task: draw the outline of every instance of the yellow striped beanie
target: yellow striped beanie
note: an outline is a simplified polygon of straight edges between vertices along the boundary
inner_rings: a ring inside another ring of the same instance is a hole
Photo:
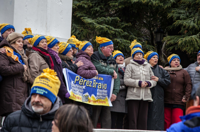
[[[169,63],[170,66],[172,60],[176,58],[177,58],[181,61],[180,57],[176,54],[171,54],[167,59]]]
[[[47,38],[47,43],[49,48],[52,48],[58,43],[60,42],[55,38],[51,36],[45,36],[46,40]]]
[[[142,45],[138,42],[136,41],[138,40],[133,40],[135,41],[132,41],[130,46],[129,46],[131,50],[135,48],[141,48],[142,50]]]
[[[58,52],[63,55],[65,55],[70,51],[71,47],[72,46],[68,43],[64,42],[60,42],[59,44],[59,48]]]
[[[33,38],[33,36],[31,28],[25,28],[25,29],[22,33],[24,36],[23,40],[31,38]]]
[[[113,41],[109,39],[104,37],[100,37],[96,36],[96,41],[99,45],[100,43],[100,47],[104,47],[109,45],[113,45]]]
[[[143,51],[139,48],[135,48],[133,49],[132,49],[131,53],[132,59],[136,53],[142,53],[144,55]]]
[[[1,25],[0,23],[0,31],[2,35],[6,30],[11,29],[11,28],[15,30],[14,26],[10,24],[6,23],[2,23]]]
[[[144,56],[145,59],[149,62],[150,59],[155,55],[157,55],[159,57],[158,53],[153,51],[148,51]]]
[[[113,58],[116,59],[116,57],[120,55],[124,57],[123,53],[121,51],[117,50],[116,49],[113,53]]]

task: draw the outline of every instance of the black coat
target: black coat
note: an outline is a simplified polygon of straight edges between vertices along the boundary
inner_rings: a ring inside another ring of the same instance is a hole
[[[1,132],[51,132],[52,122],[54,118],[55,113],[57,110],[62,104],[60,99],[58,97],[55,103],[53,105],[51,110],[46,114],[40,116],[34,112],[33,111],[30,104],[31,97],[27,98],[23,106],[22,105],[22,110],[17,111],[12,113],[7,117],[1,130]]]
[[[151,89],[152,96],[153,102],[149,103],[148,118],[147,129],[150,130],[164,130],[164,88],[165,88],[171,83],[170,80],[170,76],[167,71],[161,68],[157,65],[153,67],[152,66],[152,70],[155,76],[157,76],[159,79],[156,86],[152,88]]]
[[[77,65],[72,63],[72,59],[74,58],[71,58],[65,55],[59,54],[60,59],[61,57],[62,63],[62,68],[66,68],[74,72],[75,73],[76,73],[78,68]]]

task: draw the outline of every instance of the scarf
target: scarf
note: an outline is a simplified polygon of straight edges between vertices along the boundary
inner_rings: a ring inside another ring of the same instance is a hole
[[[6,52],[6,54],[7,56],[12,58],[13,60],[18,62],[24,65],[24,63],[22,59],[21,55],[16,52],[11,48],[7,46],[2,47],[5,48]]]
[[[57,63],[60,65],[62,62],[59,56],[57,55],[59,54],[50,48],[48,48],[49,53],[55,57]]]
[[[118,64],[118,72],[123,76],[124,76],[125,68],[125,62],[122,64]]]
[[[48,56],[50,59],[50,65],[51,69],[54,69],[54,65],[53,61],[51,57],[46,50],[42,49],[43,48],[34,47],[33,45],[32,49],[39,52],[40,53],[45,56]],[[43,50],[43,51],[42,52],[42,50]]]
[[[134,61],[141,65],[144,64],[145,60],[144,59],[140,60],[137,60],[133,59],[133,61]]]

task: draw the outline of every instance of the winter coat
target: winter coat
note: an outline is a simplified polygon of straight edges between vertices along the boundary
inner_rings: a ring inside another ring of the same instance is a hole
[[[151,67],[153,72],[155,76],[159,78],[159,79],[156,86],[150,89],[151,91],[153,102],[151,102],[149,103],[148,116],[147,130],[164,130],[164,89],[171,83],[170,80],[170,76],[167,71],[161,68],[157,65],[153,66],[155,67]]]
[[[191,98],[194,99],[195,97],[195,93],[197,89],[200,85],[200,71],[196,71],[195,67],[196,68],[198,66],[199,66],[198,62],[196,62],[191,64],[186,68],[185,69],[189,74],[192,81],[192,86],[193,86],[191,94]]]
[[[112,106],[113,105],[110,109],[112,112],[127,113],[127,104],[125,98],[126,100],[127,89],[124,83],[124,74],[118,71],[118,75],[120,79],[120,85],[119,94],[118,92],[116,100],[112,102]],[[125,67],[125,62],[123,67],[124,69]]]
[[[74,72],[75,73],[76,73],[78,68],[77,65],[72,63],[72,58],[69,57],[65,55],[59,54],[60,59],[61,57],[62,63],[62,68],[66,68]]]
[[[53,54],[51,53],[56,51],[49,51],[49,53],[51,56],[53,60],[54,65],[54,69],[56,72],[58,77],[61,82],[61,85],[60,86],[58,95],[61,99],[64,105],[65,101],[65,94],[67,93],[67,89],[65,85],[63,78],[64,80],[64,78],[62,70],[62,62],[60,59],[60,65],[56,59],[55,54]],[[57,57],[60,57],[58,55],[57,53]],[[51,50],[53,49],[48,49]]]
[[[129,57],[124,60],[125,64],[126,67],[130,62],[131,59],[132,61],[132,57]]]
[[[182,100],[182,99],[184,95],[186,100],[188,100],[190,97],[192,86],[190,77],[187,71],[183,69],[182,70],[182,66],[178,66],[180,67],[174,68],[168,67],[164,69],[167,70],[170,75],[171,84],[165,89],[164,94],[164,100],[165,104],[172,104],[181,105],[185,105],[184,101],[183,103]]]
[[[96,68],[99,74],[104,74],[113,76],[114,72],[114,69],[115,71],[118,75],[118,70],[117,64],[115,60],[112,56],[112,55],[108,57],[105,57],[101,51],[100,47],[99,49],[98,47],[98,51],[94,52],[94,53],[91,57],[92,62]],[[119,75],[116,80],[115,78],[114,81],[113,94],[117,95],[119,91],[120,86],[120,82]]]
[[[193,108],[194,112],[192,112],[181,117],[180,118],[182,121],[171,125],[169,129],[167,129],[167,132],[199,132],[200,130],[200,110],[199,108],[200,106],[192,106],[187,109],[188,112],[188,109],[192,110]]]
[[[36,77],[40,75],[43,71],[43,69],[49,68],[49,66],[43,58],[39,53],[40,52],[34,51],[28,56],[29,62],[29,66],[32,79],[35,80]]]
[[[126,86],[128,86],[127,94],[126,99],[127,100],[140,100],[149,101],[153,101],[150,89],[151,88],[157,85],[156,81],[151,80],[151,77],[154,76],[153,71],[152,73],[151,65],[145,61],[142,65],[141,65],[136,62],[132,60],[130,60],[130,64],[127,65],[124,76],[124,82]],[[150,82],[151,86],[150,87],[142,88],[139,85],[139,81],[146,81]]]
[[[28,98],[27,98],[23,106],[22,105],[22,110],[20,110],[10,114],[6,119],[1,130],[1,132],[51,132],[52,122],[54,119],[54,117],[55,113],[60,106],[61,106],[61,102],[59,98],[58,97],[56,101],[53,105],[51,109],[47,114],[41,115],[41,116],[37,114],[32,110],[30,102],[31,101],[31,97],[30,97]]]
[[[0,115],[6,115],[15,111],[20,110],[24,102],[27,97],[27,82],[24,81],[24,66],[20,63],[14,60],[13,58],[9,57],[5,54],[0,53],[0,75],[2,75],[3,79],[0,83]],[[11,48],[16,52],[17,52],[6,40],[5,38],[0,44],[0,48],[7,46]]]
[[[92,62],[91,61],[90,56],[85,52],[81,50],[77,53],[76,58],[77,58],[75,62],[76,64],[78,61],[82,61],[83,63],[83,65],[78,68],[77,73],[79,75],[83,77],[84,78],[89,79],[95,77],[97,73],[96,70],[96,69]]]

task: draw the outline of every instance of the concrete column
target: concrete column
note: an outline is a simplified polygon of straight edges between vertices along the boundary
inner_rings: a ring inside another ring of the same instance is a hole
[[[29,27],[32,29],[33,33],[34,34],[49,35],[53,36],[57,38],[61,41],[66,41],[71,35],[71,31],[72,9],[72,0],[0,0],[0,23],[8,23],[13,24],[17,32],[21,33],[24,29],[24,28]]]

